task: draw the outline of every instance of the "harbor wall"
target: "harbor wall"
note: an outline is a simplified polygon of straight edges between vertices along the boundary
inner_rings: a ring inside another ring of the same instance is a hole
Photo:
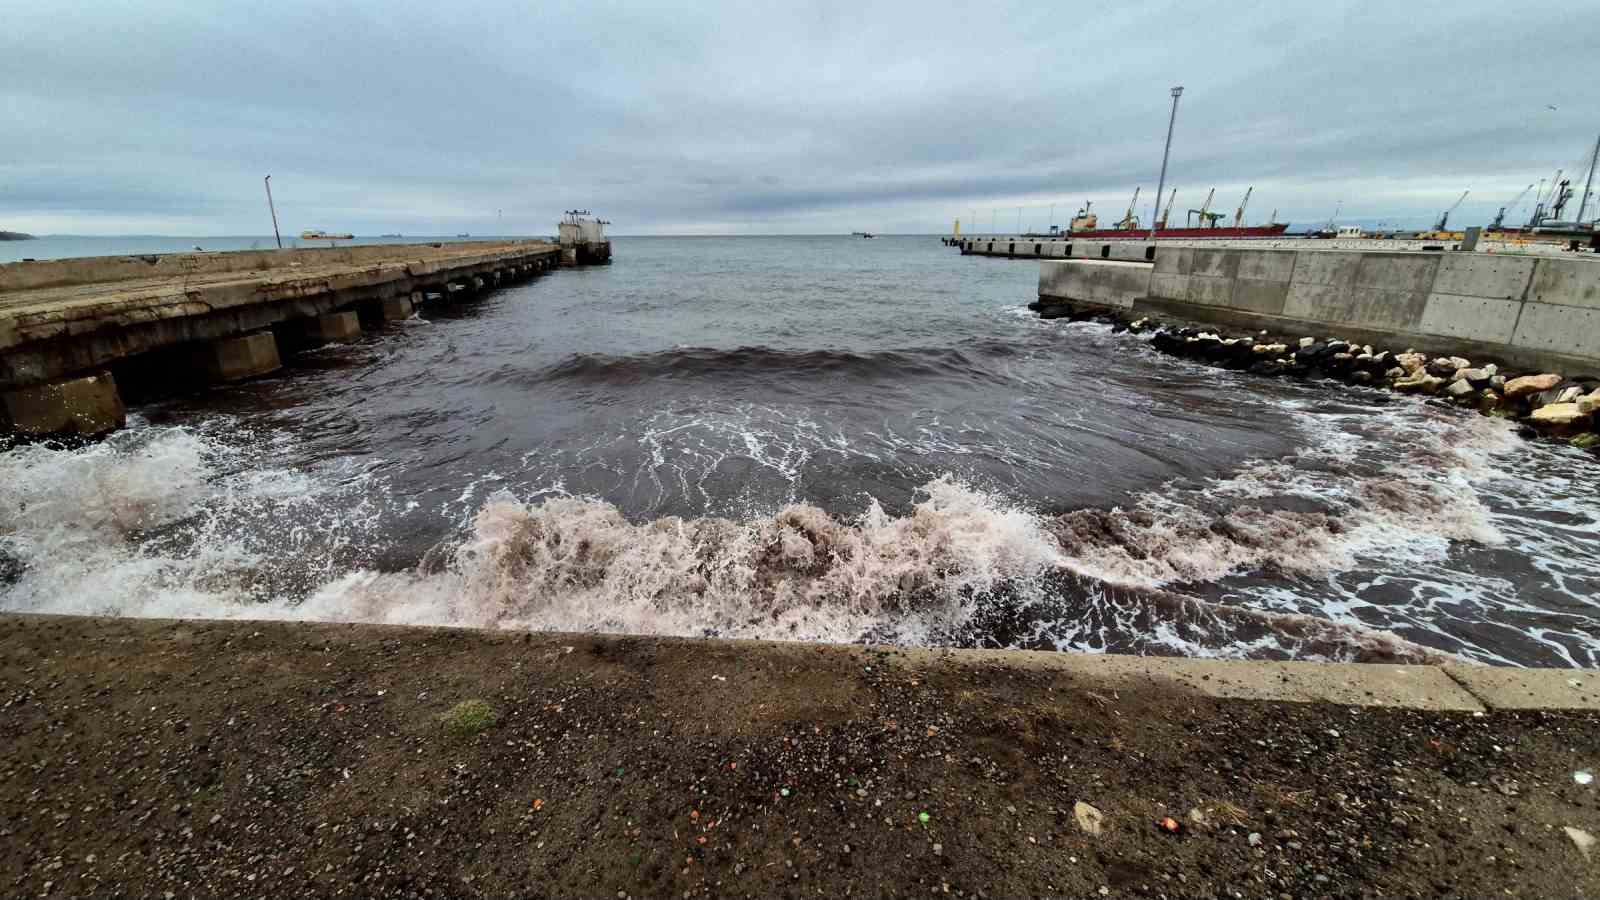
[[[1043,261],[1038,290],[1041,301],[1074,301],[1136,312],[1147,311],[1242,327],[1338,334],[1350,340],[1408,343],[1430,352],[1494,359],[1531,368],[1594,371],[1600,363],[1600,260],[1471,253],[1436,253],[1173,247],[1156,247],[1152,264],[1111,266],[1068,259]],[[1142,296],[1131,300],[1141,278],[1145,279]]]

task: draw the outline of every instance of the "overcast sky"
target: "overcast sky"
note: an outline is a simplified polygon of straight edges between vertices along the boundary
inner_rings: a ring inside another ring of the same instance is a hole
[[[1137,184],[1144,217],[1155,189],[1172,85],[1183,84],[1168,184],[1178,188],[1175,219],[1217,187],[1216,206],[1231,214],[1248,184],[1256,188],[1246,218],[1323,223],[1342,200],[1342,218],[1422,223],[1471,189],[1453,223],[1483,222],[1526,185],[1566,168],[1580,190],[1600,122],[1600,3],[1582,2],[1188,3],[755,3],[607,4],[253,0],[249,2],[0,2],[0,227],[42,233],[270,234],[261,176],[270,173],[284,231],[550,233],[562,209],[586,206],[614,221],[614,233],[945,232],[957,215],[981,228],[1027,226],[1063,221],[1085,199],[1116,219]]]

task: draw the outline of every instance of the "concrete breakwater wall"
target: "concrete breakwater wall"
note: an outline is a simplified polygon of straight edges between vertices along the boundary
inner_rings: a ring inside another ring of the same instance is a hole
[[[1583,259],[1539,259],[1471,254],[1415,254],[1231,249],[1159,248],[1154,264],[1097,260],[1041,263],[1038,310],[1046,317],[1112,312],[1137,330],[1157,328],[1156,347],[1172,353],[1257,373],[1336,378],[1357,384],[1387,385],[1404,392],[1436,394],[1491,414],[1521,419],[1541,431],[1590,448],[1600,443],[1594,430],[1600,403],[1600,262]],[[1154,316],[1171,316],[1201,327],[1163,329],[1152,322]]]
[[[196,380],[235,381],[268,373],[280,368],[280,352],[360,337],[363,326],[406,317],[428,300],[455,301],[563,265],[562,247],[541,240],[75,259],[0,265],[0,433],[97,435],[120,427],[125,417],[116,374],[192,371]]]
[[[1094,302],[1123,310],[1166,313],[1224,325],[1282,330],[1337,330],[1348,339],[1364,343],[1409,344],[1436,354],[1482,357],[1513,366],[1578,371],[1600,371],[1600,261],[1585,257],[1541,258],[1469,253],[1428,253],[1173,247],[1155,247],[1153,263],[1129,268],[1064,261],[1041,263],[1039,298]]]

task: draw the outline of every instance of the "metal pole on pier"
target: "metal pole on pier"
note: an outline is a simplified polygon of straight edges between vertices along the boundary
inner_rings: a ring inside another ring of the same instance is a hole
[[[270,188],[270,174],[265,177],[264,182],[274,229],[274,234],[278,249],[282,249],[281,235],[279,233],[279,228],[275,212],[275,208]]]
[[[1156,239],[1156,219],[1160,216],[1159,204],[1164,188],[1164,184],[1168,163],[1178,101],[1183,91],[1183,86],[1173,86],[1171,90],[1172,104],[1166,141],[1156,197],[1156,210],[1152,218],[1149,240],[1153,244]]]
[[[1591,159],[1591,165],[1588,175],[1578,211],[1573,221],[1582,224],[1583,216],[1588,203],[1596,169],[1596,165],[1600,160],[1600,137],[1597,137],[1594,153]]]

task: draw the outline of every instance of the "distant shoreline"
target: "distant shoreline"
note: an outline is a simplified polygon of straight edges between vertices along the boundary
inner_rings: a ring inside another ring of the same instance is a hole
[[[26,233],[6,231],[0,230],[0,241],[16,241],[35,240],[36,236]]]

